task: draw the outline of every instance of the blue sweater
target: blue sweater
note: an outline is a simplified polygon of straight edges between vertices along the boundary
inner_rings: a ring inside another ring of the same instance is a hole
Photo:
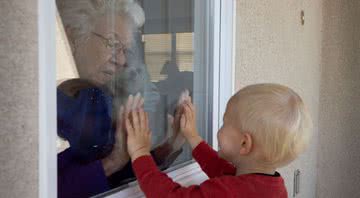
[[[111,150],[114,143],[114,135],[115,127],[112,123],[112,98],[97,88],[88,88],[80,91],[75,98],[65,95],[61,90],[57,89],[57,123],[58,135],[69,142],[70,147],[64,151],[58,154],[58,197],[63,198],[75,197],[78,198],[92,196],[107,191],[112,187],[116,187],[125,179],[134,177],[130,162],[120,171],[107,178],[105,175],[100,159],[108,155]]]

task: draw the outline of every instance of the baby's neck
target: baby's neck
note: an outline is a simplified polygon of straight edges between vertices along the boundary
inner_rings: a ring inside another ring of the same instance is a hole
[[[242,165],[236,165],[236,176],[241,175],[247,174],[260,173],[266,174],[273,175],[275,174],[276,170],[275,168],[263,167],[261,166],[241,164]]]

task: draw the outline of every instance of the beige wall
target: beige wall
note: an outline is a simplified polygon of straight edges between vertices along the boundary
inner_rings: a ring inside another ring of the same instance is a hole
[[[297,160],[287,167],[279,170],[285,179],[289,195],[292,198],[293,186],[293,175],[295,169],[300,169],[301,173],[301,186],[299,197],[308,198],[315,197],[316,175],[316,168],[318,141],[319,92],[320,80],[321,50],[321,24],[322,20],[321,5],[321,0],[292,1],[284,0],[271,1],[253,0],[237,0],[236,59],[236,90],[253,83],[268,82],[282,83],[289,86],[299,93],[303,98],[310,109],[314,124],[314,132],[312,142],[310,148]],[[300,10],[304,8],[306,20],[303,27],[300,22]]]
[[[323,9],[324,21],[323,25],[322,54],[322,71],[320,99],[320,123],[318,159],[318,172],[317,193],[319,198],[336,198],[341,197],[352,198],[356,198],[360,197],[360,0],[333,0],[324,2]]]
[[[0,197],[8,198],[27,197],[31,198],[38,196],[38,73],[37,58],[38,54],[37,35],[37,1],[33,0],[24,1],[22,0],[1,0],[0,3],[0,105]]]
[[[337,198],[342,197],[360,197],[360,150],[360,30],[360,0],[336,0],[330,1],[320,0],[290,1],[280,0],[276,1],[244,0],[237,0],[236,69],[236,88],[239,89],[249,84],[263,82],[273,82],[285,84],[295,89],[305,100],[311,110],[315,128],[311,146],[305,154],[289,166],[280,170],[284,177],[289,191],[289,196],[292,196],[293,171],[299,167],[302,173],[300,192],[299,197]],[[304,27],[299,24],[300,9],[304,9],[306,21]]]

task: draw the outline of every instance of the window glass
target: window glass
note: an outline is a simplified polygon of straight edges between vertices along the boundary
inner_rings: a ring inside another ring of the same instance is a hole
[[[58,15],[57,22],[57,103],[58,161],[58,197],[76,194],[80,196],[92,196],[126,184],[135,179],[126,150],[125,134],[118,135],[119,125],[116,121],[119,117],[118,112],[120,106],[125,104],[129,96],[139,93],[144,97],[144,108],[149,114],[152,133],[152,156],[160,169],[170,171],[190,163],[192,158],[190,148],[173,124],[175,112],[180,102],[179,98],[187,89],[197,107],[198,129],[206,140],[209,135],[207,131],[208,97],[208,80],[209,68],[204,64],[203,55],[205,50],[203,46],[198,45],[195,38],[201,38],[196,31],[202,28],[194,25],[195,10],[193,1],[187,0],[176,1],[160,0],[144,1],[122,0],[57,0]]]

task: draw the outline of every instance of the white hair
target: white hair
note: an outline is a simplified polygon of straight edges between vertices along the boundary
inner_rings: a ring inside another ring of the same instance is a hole
[[[57,0],[57,7],[63,23],[64,27],[68,27],[72,29],[72,33],[73,39],[77,39],[88,35],[93,29],[95,25],[94,21],[101,16],[107,13],[114,13],[123,16],[127,16],[130,20],[134,28],[140,28],[144,24],[145,20],[145,15],[143,10],[137,2],[133,0]]]
[[[240,131],[249,132],[253,136],[256,146],[261,150],[257,156],[258,160],[263,164],[274,167],[281,167],[293,161],[307,146],[309,142],[311,132],[312,124],[310,116],[301,98],[298,94],[288,87],[276,84],[254,84],[246,87],[242,89],[235,95],[231,98],[230,102],[234,107],[236,118],[233,120]]]

